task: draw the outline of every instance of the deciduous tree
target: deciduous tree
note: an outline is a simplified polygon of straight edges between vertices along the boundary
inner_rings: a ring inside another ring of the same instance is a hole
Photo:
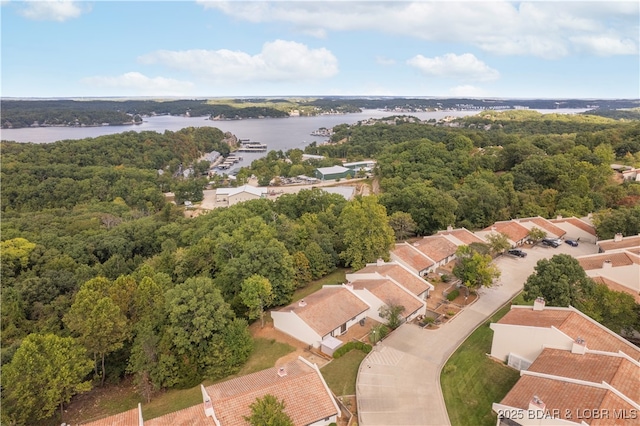
[[[267,278],[256,274],[244,280],[242,284],[242,288],[240,293],[240,297],[243,303],[248,309],[248,315],[250,319],[260,318],[261,322],[261,327],[264,327],[264,308],[272,302],[273,297],[271,284]]]
[[[52,416],[58,407],[63,414],[63,405],[68,402],[74,394],[90,390],[91,382],[85,380],[92,367],[92,362],[86,355],[86,350],[71,337],[64,338],[51,334],[30,334],[22,342],[10,363],[3,368],[3,417],[8,423],[23,423],[34,424],[41,420]]]
[[[251,415],[243,418],[253,426],[293,426],[294,424],[292,420],[285,411],[285,405],[284,401],[280,401],[274,396],[270,394],[266,394],[263,398],[258,398],[250,405]]]
[[[483,286],[488,287],[492,285],[494,280],[500,277],[500,271],[496,266],[492,264],[492,260],[490,255],[483,255],[474,251],[468,246],[460,246],[456,252],[458,258],[453,270],[453,274],[462,281],[464,285],[471,289],[476,289]]]

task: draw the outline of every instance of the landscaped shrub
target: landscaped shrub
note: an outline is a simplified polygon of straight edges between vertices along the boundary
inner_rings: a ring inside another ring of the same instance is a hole
[[[446,283],[450,282],[451,278],[450,275],[446,274],[442,274],[441,277],[440,276],[442,282]]]
[[[446,300],[452,301],[456,299],[459,295],[460,294],[458,289],[454,289],[454,290],[447,294],[446,298],[448,299]]]
[[[447,316],[451,317],[455,315],[455,311],[448,311],[446,312]]]
[[[381,340],[385,338],[389,333],[390,332],[390,328],[383,324],[379,324],[373,328],[369,334],[369,340],[374,343],[376,343]]]
[[[420,322],[419,325],[424,327],[425,326],[431,324],[432,324],[435,322],[435,318],[426,316],[428,317],[424,317]]]
[[[371,345],[358,341],[354,342],[352,341],[345,344],[336,350],[333,354],[333,359],[337,359],[354,349],[360,350],[365,353],[369,353],[372,349]]]

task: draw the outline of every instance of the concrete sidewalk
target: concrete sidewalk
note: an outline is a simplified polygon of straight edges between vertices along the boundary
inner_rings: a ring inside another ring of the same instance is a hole
[[[405,324],[396,330],[386,339],[378,344],[360,365],[356,388],[359,424],[365,426],[420,425],[445,426],[450,424],[440,385],[440,372],[447,360],[466,338],[481,324],[522,290],[524,283],[539,259],[569,251],[575,255],[597,252],[597,247],[590,245],[581,245],[579,252],[568,246],[561,249],[550,249],[538,247],[528,250],[526,259],[503,256],[495,260],[503,275],[493,287],[480,290],[480,297],[474,304],[467,307],[455,317],[437,329],[425,330],[413,324]]]

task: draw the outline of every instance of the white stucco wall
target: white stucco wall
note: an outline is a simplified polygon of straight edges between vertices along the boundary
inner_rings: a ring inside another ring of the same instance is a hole
[[[352,291],[358,296],[362,299],[371,307],[366,313],[367,316],[372,319],[379,322],[385,323],[387,321],[380,317],[379,312],[380,307],[385,305],[382,301],[366,289],[353,289]]]
[[[556,226],[564,230],[567,233],[563,236],[565,240],[568,239],[575,239],[580,238],[580,242],[592,243],[596,243],[596,237],[588,232],[585,231],[567,222],[551,222]]]
[[[242,192],[228,197],[228,202],[229,206],[231,206],[241,202],[257,199],[261,198],[262,197],[255,195],[248,192]]]
[[[298,316],[293,312],[286,312],[272,311],[271,314],[274,324],[274,328],[287,334],[305,343],[312,345],[316,348],[320,348],[321,336],[317,333]]]
[[[346,330],[348,331],[351,327],[355,325],[361,320],[367,317],[368,311],[368,310],[359,314],[355,317],[354,318],[347,321],[346,326]],[[344,334],[340,332],[341,327],[338,327],[335,329],[330,333],[324,336],[323,337],[323,338],[328,336],[329,335],[336,337],[341,336],[339,335]]]
[[[491,351],[491,356],[502,361],[506,361],[509,353],[513,353],[521,357],[532,361],[536,359],[543,349],[543,345],[547,347],[561,348],[571,350],[574,341],[571,338],[555,328],[548,328],[491,323],[490,327],[494,332]]]

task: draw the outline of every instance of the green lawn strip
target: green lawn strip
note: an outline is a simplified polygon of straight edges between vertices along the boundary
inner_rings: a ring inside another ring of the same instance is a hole
[[[169,390],[153,398],[152,401],[142,406],[142,411],[144,420],[148,420],[154,418],[176,411],[190,407],[194,405],[202,403],[202,395],[200,385],[187,389],[177,389]]]
[[[273,339],[255,338],[254,341],[254,350],[248,361],[244,365],[236,376],[241,376],[274,367],[276,360],[296,350],[295,348],[288,344],[277,341]]]
[[[493,333],[489,326],[490,322],[495,322],[508,312],[510,306],[506,306],[498,311],[491,319],[480,326],[477,330],[472,333],[451,357],[444,367],[440,378],[444,399],[452,426],[481,425],[492,426],[496,424],[496,416],[491,409],[492,403],[500,401],[515,384],[520,376],[518,372],[497,361],[491,359],[485,354],[490,353]]]
[[[357,374],[359,366],[366,354],[359,350],[353,350],[337,359],[332,360],[330,363],[321,368],[321,372],[327,384],[336,396],[349,395],[354,395],[355,391]]]
[[[343,268],[339,268],[327,275],[317,280],[311,282],[305,287],[295,291],[294,296],[293,294],[292,302],[295,302],[306,297],[320,289],[324,285],[334,285],[341,284],[346,282],[346,273],[350,270]]]

